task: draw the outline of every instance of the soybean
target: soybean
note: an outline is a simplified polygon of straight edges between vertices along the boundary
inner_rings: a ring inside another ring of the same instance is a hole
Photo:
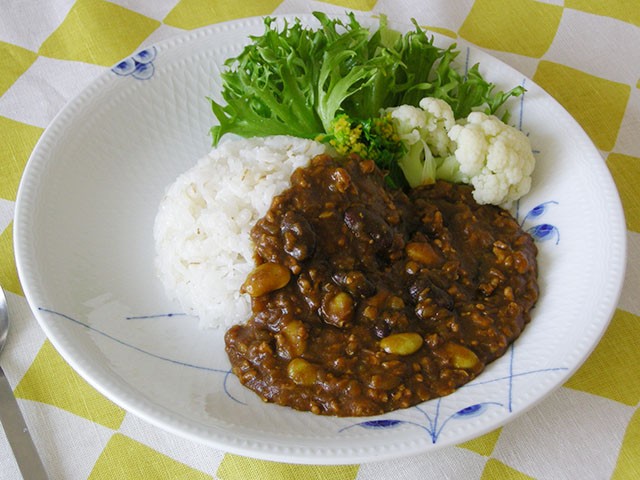
[[[289,362],[287,368],[287,374],[292,381],[298,385],[309,386],[315,383],[317,376],[318,368],[303,358],[297,357]]]
[[[263,263],[254,269],[248,276],[241,288],[241,293],[248,293],[250,296],[255,297],[277,290],[287,285],[291,276],[289,269],[283,265],[276,263]]]
[[[380,346],[385,352],[404,356],[412,354],[418,351],[422,347],[423,339],[421,335],[417,333],[399,333],[390,335],[384,338],[380,342]]]
[[[450,342],[443,346],[445,354],[449,358],[450,362],[455,368],[464,369],[472,369],[478,365],[480,361],[476,354],[469,349],[461,345]]]

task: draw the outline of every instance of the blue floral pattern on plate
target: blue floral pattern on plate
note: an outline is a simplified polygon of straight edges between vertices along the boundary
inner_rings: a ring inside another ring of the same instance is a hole
[[[130,76],[138,80],[147,80],[154,76],[155,68],[153,61],[155,60],[157,53],[156,47],[150,47],[152,48],[142,50],[130,57],[123,60],[111,69],[112,72],[120,76]]]
[[[557,227],[548,223],[541,223],[529,227],[526,230],[535,240],[541,242],[555,240],[556,246],[560,241],[560,232]],[[542,216],[549,211],[551,207],[559,205],[559,202],[552,200],[537,205],[527,212],[520,224],[522,228],[525,228],[525,223],[535,220]]]

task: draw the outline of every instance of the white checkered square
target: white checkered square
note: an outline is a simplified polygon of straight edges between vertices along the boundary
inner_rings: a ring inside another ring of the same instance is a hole
[[[0,115],[28,124],[45,128],[64,105],[107,68],[80,62],[75,62],[39,57],[30,67],[0,98]]]
[[[565,9],[555,37],[551,46],[545,55],[544,59],[578,69],[599,77],[622,83],[635,84],[638,80],[638,65],[640,65],[640,29],[628,23],[611,18],[599,16],[571,9]],[[629,40],[635,38],[635,42]]]
[[[631,85],[632,89],[625,113],[619,131],[614,150],[615,152],[640,158],[640,142],[638,140],[640,133],[640,69],[635,72],[638,76],[638,83],[635,87]],[[635,65],[636,69],[640,66],[640,62]],[[640,51],[640,39],[638,43]]]
[[[134,0],[110,0],[110,2],[121,6],[141,14],[159,21],[162,21],[167,15],[179,2],[179,0],[155,0],[151,2],[142,2]]]
[[[48,0],[44,2],[40,0],[22,0],[20,1],[3,1],[0,16],[0,41],[17,45],[30,50],[36,52],[44,41],[62,22],[73,5],[74,1],[70,0]]]
[[[14,212],[15,206],[15,202],[9,200],[1,199],[0,197],[0,234],[9,226],[13,219]]]
[[[10,384],[15,388],[35,359],[45,340],[46,336],[35,319],[25,297],[5,290],[11,321],[8,341],[2,354],[2,364]]]
[[[434,0],[427,2],[418,2],[406,0],[379,0],[375,8],[375,12],[395,12],[391,17],[396,20],[408,23],[411,18],[415,18],[420,25],[437,27],[457,32],[467,16],[473,5],[473,0]]]
[[[567,479],[596,480],[610,478],[614,467],[626,427],[633,413],[634,408],[597,396],[575,390],[560,388],[537,407],[505,426],[493,452],[492,456],[509,466],[539,480],[558,480]],[[567,465],[571,465],[571,470],[567,469]]]
[[[628,262],[625,273],[625,277],[622,291],[620,301],[618,308],[634,314],[640,316],[640,297],[637,292],[640,292],[640,264],[637,262]],[[627,244],[628,258],[633,259],[640,259],[640,234],[632,231],[627,231]]]
[[[487,460],[486,457],[465,449],[457,447],[448,447],[431,453],[389,461],[375,462],[360,465],[357,480],[382,479],[455,479],[476,480],[480,479]]]
[[[98,424],[53,406],[37,402],[22,400],[20,403],[28,423],[30,418],[36,418],[37,431],[30,427],[34,436],[34,442],[51,479],[78,480],[84,480],[88,478],[98,458],[114,432]],[[65,454],[59,452],[73,452],[73,455]]]
[[[185,464],[195,469],[213,474],[218,468],[224,457],[224,452],[169,433],[127,412],[127,414],[119,429],[119,433],[123,434],[177,461]]]
[[[346,10],[344,7],[313,0],[284,0],[273,12],[274,15],[279,14],[310,14],[315,11],[321,11],[330,14],[344,14]]]

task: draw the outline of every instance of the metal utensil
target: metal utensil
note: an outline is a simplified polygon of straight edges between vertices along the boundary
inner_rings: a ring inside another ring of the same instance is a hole
[[[10,385],[0,365],[0,421],[5,431],[9,443],[12,449],[18,465],[24,479],[34,480],[47,479],[48,477],[34,444]],[[9,326],[9,320],[7,303],[4,291],[0,287],[0,355],[7,341]]]

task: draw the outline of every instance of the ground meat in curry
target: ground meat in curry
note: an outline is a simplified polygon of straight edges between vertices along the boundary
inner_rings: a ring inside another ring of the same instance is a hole
[[[321,155],[293,174],[290,188],[275,198],[269,211],[251,230],[257,266],[241,288],[252,296],[252,316],[246,324],[233,326],[225,335],[226,349],[236,377],[265,400],[322,415],[369,416],[409,406],[450,393],[477,376],[490,361],[502,355],[523,330],[538,296],[536,246],[511,215],[500,207],[476,204],[468,186],[440,182],[405,193],[385,187],[382,174],[373,162],[354,157],[343,162]]]

